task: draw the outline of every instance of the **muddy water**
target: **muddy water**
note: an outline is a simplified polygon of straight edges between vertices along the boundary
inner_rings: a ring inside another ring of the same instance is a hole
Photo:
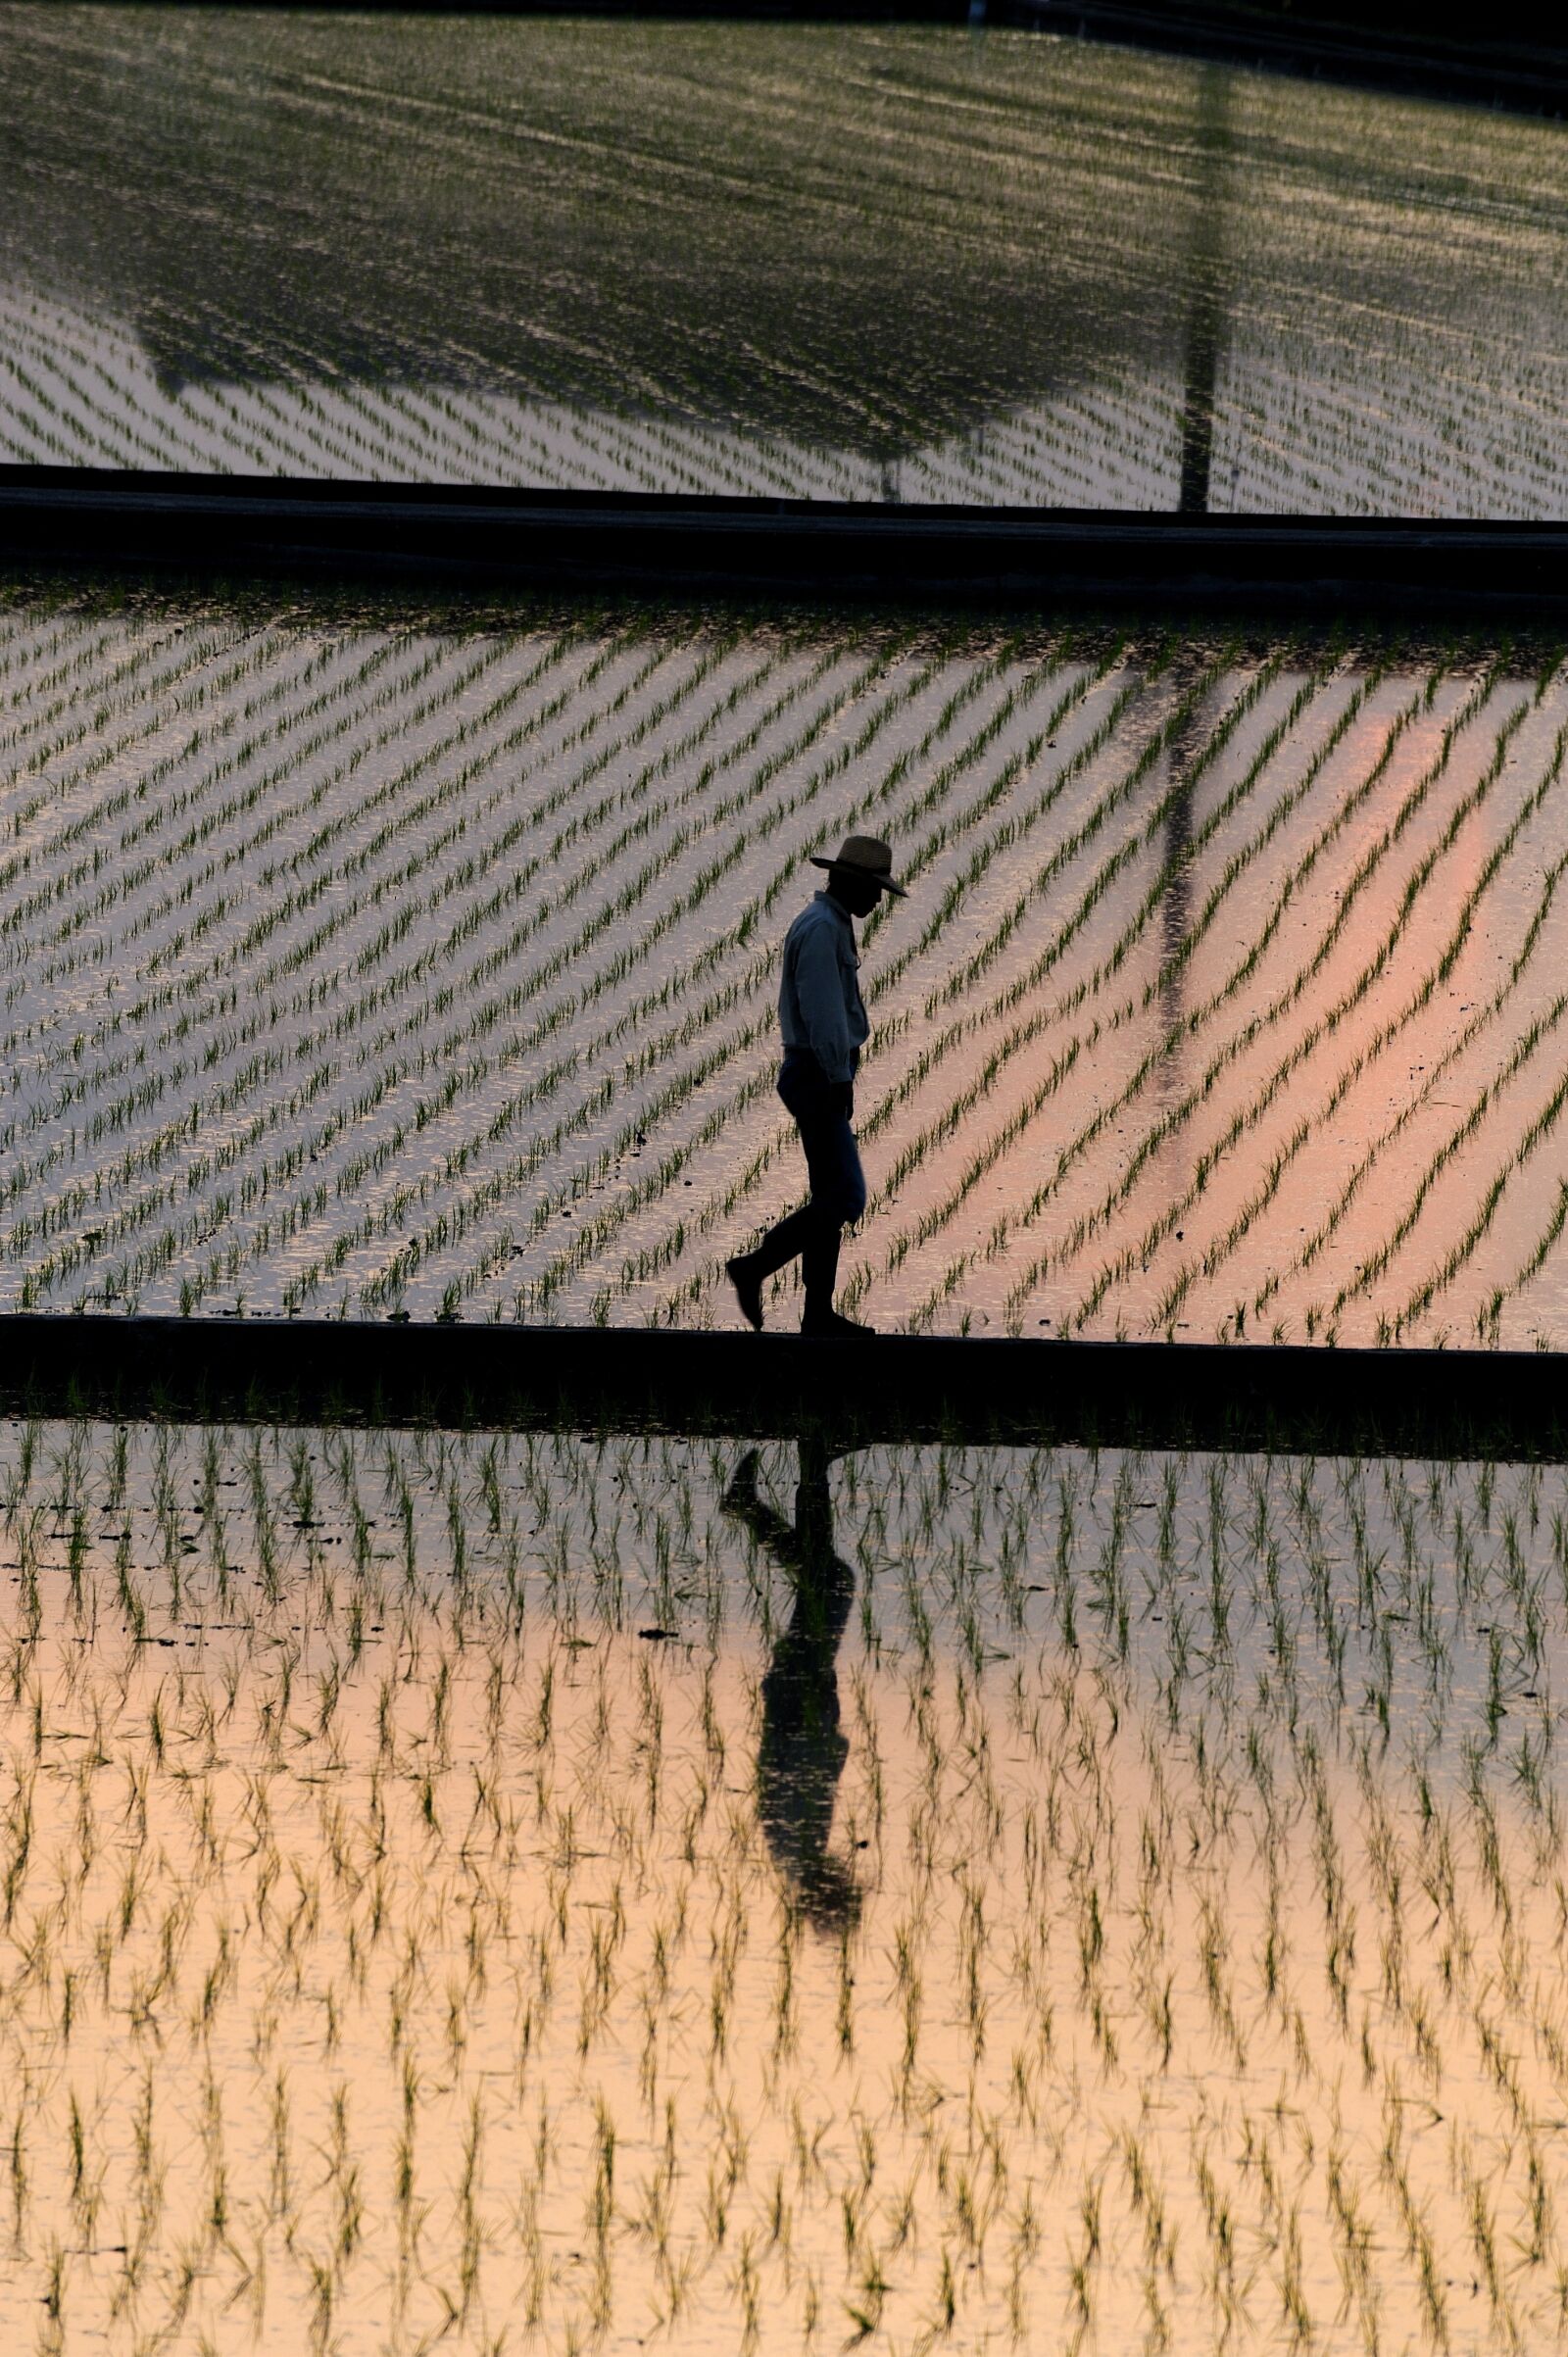
[[[546,2347],[1049,2346],[1545,2347],[1558,2332],[1568,2054],[1558,1991],[1563,1891],[1556,1697],[1568,1629],[1563,1477],[1505,1468],[914,1450],[825,1456],[628,1441],[12,1425],[0,1429],[3,1556],[0,2320],[25,2345],[388,2349]]]

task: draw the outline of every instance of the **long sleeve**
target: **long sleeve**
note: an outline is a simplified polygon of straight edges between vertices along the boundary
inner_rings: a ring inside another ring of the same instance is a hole
[[[847,1085],[854,1075],[853,1050],[858,1043],[853,1036],[838,950],[829,927],[824,922],[805,929],[795,948],[794,986],[801,1024],[807,1043],[828,1081]]]

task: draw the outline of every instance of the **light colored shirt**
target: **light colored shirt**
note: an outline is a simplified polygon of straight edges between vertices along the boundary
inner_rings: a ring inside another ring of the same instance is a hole
[[[829,1082],[851,1082],[870,1027],[857,982],[858,962],[853,920],[826,890],[821,890],[794,921],[785,939],[779,1001],[780,1025],[785,1049],[809,1049]]]

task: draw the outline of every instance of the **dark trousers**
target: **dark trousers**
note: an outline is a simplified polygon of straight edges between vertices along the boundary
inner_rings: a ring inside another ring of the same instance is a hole
[[[809,1201],[770,1229],[750,1256],[764,1279],[801,1257],[808,1311],[823,1313],[832,1307],[843,1227],[858,1219],[866,1206],[866,1187],[852,1127],[853,1094],[848,1086],[836,1087],[826,1081],[814,1058],[806,1051],[787,1050],[778,1080],[778,1094],[795,1119],[808,1165]]]

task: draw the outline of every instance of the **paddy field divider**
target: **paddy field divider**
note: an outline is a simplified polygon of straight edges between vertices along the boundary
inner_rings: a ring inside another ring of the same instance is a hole
[[[883,1334],[863,1343],[666,1329],[249,1318],[226,1319],[25,1313],[0,1314],[0,1413],[31,1415],[494,1427],[778,1437],[827,1431],[842,1445],[934,1441],[1512,1459],[1568,1458],[1568,1353],[996,1339]]]
[[[0,465],[0,562],[26,566],[173,567],[221,577],[309,571],[664,594],[780,592],[833,600],[1056,601],[1066,597],[1340,615],[1348,609],[1412,614],[1552,616],[1568,596],[1568,523],[1552,521],[1204,515],[1105,510],[988,508],[330,481]]]

